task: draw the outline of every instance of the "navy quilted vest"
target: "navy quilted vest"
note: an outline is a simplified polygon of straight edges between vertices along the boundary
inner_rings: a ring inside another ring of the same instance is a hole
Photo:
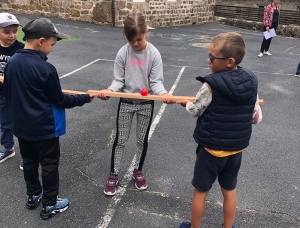
[[[237,70],[231,71],[225,71],[213,74],[203,77],[197,77],[196,79],[204,83],[205,82],[209,84],[212,90],[212,102],[201,116],[197,120],[197,124],[194,133],[194,138],[197,143],[211,149],[222,150],[242,150],[248,146],[252,131],[252,115],[257,97],[257,92],[258,84],[257,79],[254,73],[247,69],[239,67]]]

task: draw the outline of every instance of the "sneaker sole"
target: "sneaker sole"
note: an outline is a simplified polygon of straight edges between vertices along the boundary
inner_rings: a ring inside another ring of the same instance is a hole
[[[141,191],[147,189],[148,185],[147,185],[143,187],[138,187],[135,183],[135,187],[139,190]]]
[[[0,163],[1,163],[14,156],[15,156],[15,152],[13,152],[13,153],[1,160],[0,159]]]
[[[105,195],[110,196],[114,196],[115,195],[117,191],[113,192],[106,192],[105,190],[103,191]]]
[[[24,171],[23,170],[23,167],[21,166],[19,166],[20,170]]]
[[[51,218],[57,214],[57,213],[61,213],[67,210],[69,206],[68,204],[66,207],[60,209],[54,210],[50,213],[47,214],[40,212],[40,216],[42,220],[46,220]]]

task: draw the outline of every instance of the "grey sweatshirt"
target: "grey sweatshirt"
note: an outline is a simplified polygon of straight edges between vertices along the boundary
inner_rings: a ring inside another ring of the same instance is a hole
[[[163,66],[161,56],[159,52],[152,44],[148,42],[148,46],[142,51],[135,51],[128,43],[121,48],[118,52],[115,60],[114,67],[114,77],[112,83],[108,88],[109,89],[116,92],[139,93],[142,88],[147,88],[150,94],[154,94],[161,95],[168,92],[164,89],[163,80]]]

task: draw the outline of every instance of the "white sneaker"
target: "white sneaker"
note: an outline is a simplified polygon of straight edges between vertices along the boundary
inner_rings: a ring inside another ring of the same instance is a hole
[[[268,51],[267,51],[262,54],[270,56],[273,55]]]
[[[258,57],[262,57],[263,55],[263,53],[259,53]]]

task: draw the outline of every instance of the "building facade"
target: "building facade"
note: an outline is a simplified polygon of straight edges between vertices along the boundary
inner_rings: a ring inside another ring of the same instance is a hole
[[[146,16],[149,26],[156,27],[175,26],[179,26],[197,24],[201,24],[214,21],[213,19],[215,0],[1,0],[0,5],[0,9],[6,11],[20,13],[33,14],[41,16],[57,17],[66,19],[77,20],[105,25],[106,24],[115,24],[115,26],[122,26],[122,22],[125,16],[134,10],[142,13]],[[113,13],[112,8],[116,8]],[[115,15],[113,20],[112,15]]]
[[[155,27],[178,26],[201,24],[214,21],[214,8],[215,4],[255,7],[263,7],[268,4],[271,0],[1,0],[0,5],[1,11],[5,11],[18,13],[33,14],[39,16],[57,17],[67,19],[89,22],[106,25],[122,26],[123,18],[134,10],[142,13],[146,16],[149,26]],[[295,10],[300,10],[300,0],[281,0],[281,5],[282,9]]]

